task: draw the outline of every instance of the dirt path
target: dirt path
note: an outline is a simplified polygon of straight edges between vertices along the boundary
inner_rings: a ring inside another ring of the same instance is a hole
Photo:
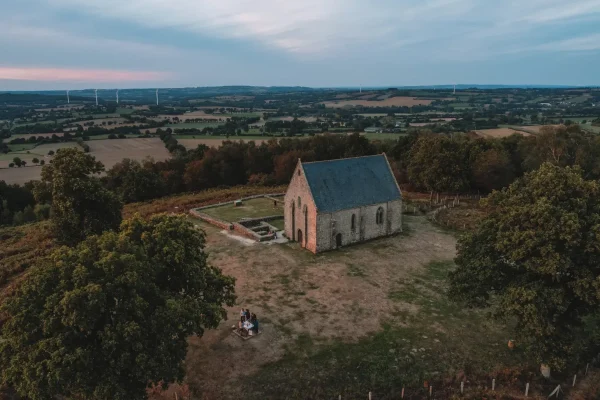
[[[418,313],[416,305],[391,300],[388,295],[398,280],[422,269],[430,262],[453,259],[455,252],[456,239],[434,227],[422,217],[408,217],[408,234],[386,238],[320,255],[313,255],[294,244],[274,245],[255,244],[249,246],[228,237],[212,227],[202,224],[207,233],[207,249],[210,253],[210,262],[238,280],[235,285],[239,303],[228,311],[229,321],[224,322],[217,330],[207,332],[202,339],[191,338],[187,361],[187,382],[195,393],[203,393],[201,398],[210,399],[230,398],[240,392],[236,381],[239,376],[254,373],[262,364],[280,359],[285,353],[286,347],[303,335],[324,343],[334,338],[352,342],[361,337],[380,330],[382,322],[390,319],[395,311]],[[230,333],[230,328],[238,319],[240,307],[248,308],[259,317],[262,334],[245,342]]]

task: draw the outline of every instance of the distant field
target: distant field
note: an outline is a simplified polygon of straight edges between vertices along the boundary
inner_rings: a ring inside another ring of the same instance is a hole
[[[42,133],[22,134],[15,134],[13,135],[9,138],[5,139],[7,143],[8,142],[15,139],[19,139],[22,138],[27,139],[33,136],[38,137],[51,137],[54,135],[60,137],[64,136],[62,132],[58,132],[56,133]]]
[[[178,128],[183,129],[191,129],[193,128],[198,129],[202,129],[208,127],[216,127],[220,125],[223,125],[225,123],[211,122],[199,122],[197,123],[184,123],[170,124],[166,125],[163,129],[170,128],[174,129]]]
[[[248,142],[252,141],[259,145],[269,140],[263,137],[261,138],[249,138],[237,136],[233,136],[228,139],[223,137],[214,138],[196,139],[178,139],[179,143],[188,149],[195,149],[199,145],[203,144],[209,147],[219,147],[225,141],[243,141]]]
[[[96,140],[87,142],[90,147],[90,154],[96,157],[96,159],[104,164],[106,169],[109,169],[117,163],[121,161],[125,158],[136,160],[142,160],[147,157],[151,157],[156,161],[161,161],[171,158],[163,143],[159,138],[136,138],[132,139]]]
[[[330,101],[322,102],[326,107],[335,108],[352,107],[356,106],[371,107],[399,107],[404,106],[411,107],[417,105],[429,105],[435,100],[425,99],[420,99],[413,97],[405,97],[399,96],[384,99],[380,101],[368,100],[352,100]],[[438,99],[442,101],[446,99]]]
[[[66,143],[55,143],[43,144],[29,150],[21,151],[12,151],[6,154],[0,154],[0,168],[6,168],[12,162],[13,158],[18,157],[28,162],[28,164],[32,164],[31,160],[34,158],[43,159],[47,162],[51,157],[47,155],[50,150],[55,151],[61,148],[67,148],[71,147],[80,148],[75,142],[68,142]]]
[[[18,168],[10,168],[0,169],[0,181],[4,181],[8,184],[23,184],[27,182],[32,180],[36,180],[40,179],[42,167],[38,166],[31,166],[27,165],[29,166]],[[4,163],[1,160],[0,163]]]
[[[369,139],[370,140],[396,140],[401,137],[406,136],[408,136],[408,133],[361,133],[360,135],[365,137]]]
[[[514,129],[510,128],[498,128],[494,129],[485,129],[475,131],[481,136],[487,138],[501,138],[510,136],[514,134],[520,134],[524,136],[529,136],[530,133],[523,131],[518,131]]]

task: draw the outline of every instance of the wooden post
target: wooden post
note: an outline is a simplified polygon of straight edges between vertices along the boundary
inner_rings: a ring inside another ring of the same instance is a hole
[[[573,379],[573,383],[572,386],[574,387],[576,383],[576,379],[577,375],[575,374]]]
[[[174,395],[175,396],[175,400],[178,400],[178,396],[176,391]]]
[[[342,398],[341,393],[338,397],[338,400],[341,400]]]
[[[493,379],[492,382],[492,391],[495,391],[495,379]]]
[[[403,386],[401,394],[401,398],[404,399],[405,388]]]
[[[371,400],[372,400],[372,394],[370,391],[368,394],[368,399]]]
[[[526,386],[525,393],[525,397],[528,397],[529,387],[529,383],[527,383]]]
[[[432,385],[430,385],[429,390],[429,395],[431,398],[432,394]]]
[[[589,363],[586,365],[586,369],[585,374],[587,376],[588,373]]]
[[[460,386],[461,394],[464,393],[464,381],[462,381]]]

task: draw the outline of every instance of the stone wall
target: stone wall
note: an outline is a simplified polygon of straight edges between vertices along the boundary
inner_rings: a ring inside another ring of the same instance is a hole
[[[300,233],[302,236],[301,246],[306,248],[312,252],[316,252],[317,246],[317,217],[316,208],[300,162],[298,162],[289,186],[285,196],[284,205],[285,231],[287,238],[293,241],[297,241]],[[300,197],[300,202],[297,201]]]
[[[189,211],[191,215],[203,221],[220,228],[232,231],[242,236],[250,238],[257,241],[265,241],[274,239],[276,236],[275,234],[267,235],[261,235],[248,228],[258,225],[262,221],[270,221],[283,218],[281,215],[274,215],[261,218],[247,219],[240,223],[236,222],[228,222],[201,212],[202,210],[234,204],[231,200],[227,202],[219,203],[193,209]],[[284,194],[280,193],[273,194],[265,194],[246,197],[237,200],[244,201],[264,197],[280,201],[282,201]],[[257,225],[252,225],[254,223]]]
[[[367,206],[330,213],[319,214],[317,221],[317,241],[316,252],[331,250],[337,248],[336,236],[341,233],[341,245],[344,246],[394,234],[402,231],[402,200],[397,200],[391,202]],[[384,211],[383,223],[377,224],[376,218],[378,207],[382,207]],[[354,230],[352,227],[352,215],[355,215],[355,225]]]

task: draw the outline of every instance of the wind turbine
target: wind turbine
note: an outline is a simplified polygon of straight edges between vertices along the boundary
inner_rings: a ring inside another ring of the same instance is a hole
[[[98,100],[97,89],[94,89],[95,93],[95,96],[96,106],[98,106]]]
[[[69,90],[66,90],[68,104],[70,104]]]
[[[120,90],[116,89],[116,103],[119,104],[119,91]]]
[[[156,104],[158,107],[159,103],[159,98],[158,94],[159,90],[157,88],[156,90]]]

